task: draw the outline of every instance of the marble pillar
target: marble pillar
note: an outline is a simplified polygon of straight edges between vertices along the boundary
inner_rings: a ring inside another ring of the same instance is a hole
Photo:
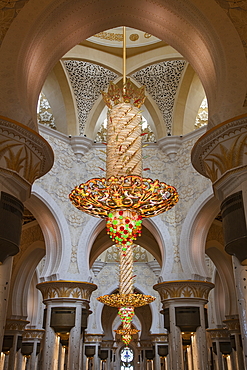
[[[82,365],[81,340],[82,334],[81,321],[82,309],[89,309],[89,304],[91,293],[98,287],[94,284],[85,282],[59,281],[49,281],[37,285],[37,287],[42,293],[43,297],[43,301],[46,306],[46,322],[43,353],[42,370],[57,370],[59,359],[59,350],[60,340],[59,335],[64,331],[69,333],[69,340],[67,366],[69,370],[80,370]],[[59,324],[52,324],[52,315],[55,310],[60,308],[66,312],[65,308],[74,313],[73,323],[68,322],[68,329],[64,326],[60,328]]]
[[[103,339],[104,335],[100,334],[93,334],[87,333],[85,336],[85,346],[90,345],[95,346],[95,354],[93,357],[93,370],[100,370],[101,361],[99,357],[99,350],[102,344]]]
[[[226,316],[226,320],[223,321],[227,328],[234,342],[234,346],[232,355],[233,359],[233,368],[237,370],[241,370],[244,369],[243,349],[242,348],[240,341],[240,336],[241,336],[240,332],[240,328],[239,315],[230,315]]]
[[[205,312],[204,308],[208,300],[208,295],[210,291],[214,286],[212,283],[203,281],[184,280],[184,281],[161,282],[153,287],[159,292],[163,306],[164,321],[164,326],[169,332],[169,351],[170,365],[172,370],[185,370],[184,365],[183,340],[183,333],[189,334],[193,335],[192,347],[193,355],[193,366],[194,370],[207,370],[209,361],[208,356],[206,333]],[[191,311],[190,316],[190,323],[183,322],[184,312],[187,318],[186,310]],[[193,309],[197,314],[192,314]]]
[[[16,319],[10,319],[10,318],[6,320],[5,329],[5,335],[8,336],[12,337],[12,345],[9,352],[8,359],[8,370],[15,369],[17,365],[17,352],[20,351],[22,342],[22,336],[24,332],[25,328],[25,327],[29,322],[24,319],[26,318],[20,317],[19,319],[15,318]]]
[[[30,358],[28,362],[28,369],[26,370],[39,370],[37,367],[38,363],[38,359],[37,350],[38,344],[39,346],[41,342],[45,331],[41,329],[25,329],[25,330],[22,337],[23,337],[23,343],[27,342],[29,343],[33,343],[33,350],[31,354]]]
[[[168,354],[166,350],[168,347],[168,334],[151,334],[152,341],[155,353],[154,362],[154,366],[155,370],[164,370],[165,357]]]
[[[217,370],[228,370],[226,369],[225,368],[227,363],[226,358],[232,352],[231,345],[230,336],[230,332],[225,328],[217,328],[213,329],[207,329],[208,333],[210,333],[211,339],[213,344],[214,352],[215,356],[214,356],[216,364],[217,364]]]

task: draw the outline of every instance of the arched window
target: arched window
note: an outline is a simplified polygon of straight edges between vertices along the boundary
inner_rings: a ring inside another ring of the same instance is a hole
[[[121,351],[120,353],[121,363],[121,370],[134,370],[133,362],[134,354],[134,353],[132,349],[128,347],[124,347]]]

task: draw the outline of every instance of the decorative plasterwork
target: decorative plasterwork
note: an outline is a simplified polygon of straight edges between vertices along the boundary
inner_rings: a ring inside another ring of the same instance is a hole
[[[212,340],[215,339],[225,339],[229,340],[230,338],[230,334],[228,330],[229,329],[223,328],[219,328],[215,329],[207,329],[207,333],[208,331],[210,335]]]
[[[64,60],[64,64],[68,73],[72,88],[74,93],[78,111],[79,125],[79,131],[82,136],[85,128],[87,117],[95,102],[100,96],[102,91],[106,88],[110,81],[114,81],[118,76],[117,74],[101,66],[91,63],[82,61],[72,60]]]
[[[211,289],[214,288],[214,284],[209,282],[203,281],[183,280],[185,281],[176,281],[164,282],[154,285],[154,289],[158,291],[160,295],[162,301],[169,299],[178,298],[195,298],[208,300],[208,295]]]
[[[8,120],[3,117],[0,117],[0,169],[10,171],[13,175],[13,177],[18,177],[23,179],[31,185],[34,181],[34,180],[42,176],[51,169],[54,159],[53,152],[49,144],[36,132],[17,122]]]
[[[167,61],[156,64],[151,65],[140,70],[136,72],[131,76],[141,84],[139,85],[145,86],[148,93],[154,100],[158,106],[163,116],[167,131],[168,135],[172,130],[173,109],[178,86],[186,63],[184,60],[174,60],[172,61]]]
[[[123,39],[123,27],[121,26],[106,31],[100,32],[89,38],[87,40],[93,43],[100,44],[105,46],[116,47],[122,47]],[[136,47],[146,46],[155,43],[162,41],[154,36],[148,33],[135,29],[126,26],[126,44],[127,48]]]
[[[22,332],[24,331],[26,326],[26,325],[30,322],[22,319],[7,319],[6,322],[5,328],[5,332],[9,332],[8,333],[13,331]]]
[[[24,341],[26,339],[40,339],[40,340],[42,339],[45,332],[45,330],[39,329],[25,329],[24,334],[23,332],[23,337]]]
[[[49,127],[56,130],[55,119],[53,115],[51,107],[46,97],[42,91],[39,98],[39,100],[37,116],[38,123]]]
[[[197,141],[192,151],[192,162],[197,171],[211,180],[215,188],[219,189],[221,185],[223,186],[227,179],[231,180],[232,175],[234,174],[235,178],[234,186],[237,187],[236,178],[236,173],[246,172],[247,164],[247,153],[246,149],[247,143],[247,116],[242,116],[220,124],[207,132]],[[227,186],[230,188],[228,182]]]
[[[43,298],[45,300],[49,299],[64,298],[68,298],[85,300],[90,301],[91,293],[98,288],[95,284],[86,282],[60,281],[48,281],[50,282],[45,282],[37,284],[37,288],[42,292]]]

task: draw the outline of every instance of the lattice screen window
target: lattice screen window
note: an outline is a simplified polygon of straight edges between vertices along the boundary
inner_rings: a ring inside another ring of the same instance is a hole
[[[141,85],[146,87],[146,90],[154,100],[158,106],[163,116],[167,131],[167,133],[171,133],[172,129],[173,111],[175,99],[178,88],[186,62],[183,60],[175,60],[169,61],[161,62],[157,64],[151,65],[140,70],[134,73],[132,76]]]

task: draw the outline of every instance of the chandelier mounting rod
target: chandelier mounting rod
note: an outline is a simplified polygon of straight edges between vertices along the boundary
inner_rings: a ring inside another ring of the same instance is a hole
[[[127,27],[123,26],[123,90],[125,90],[126,78],[126,28]]]

